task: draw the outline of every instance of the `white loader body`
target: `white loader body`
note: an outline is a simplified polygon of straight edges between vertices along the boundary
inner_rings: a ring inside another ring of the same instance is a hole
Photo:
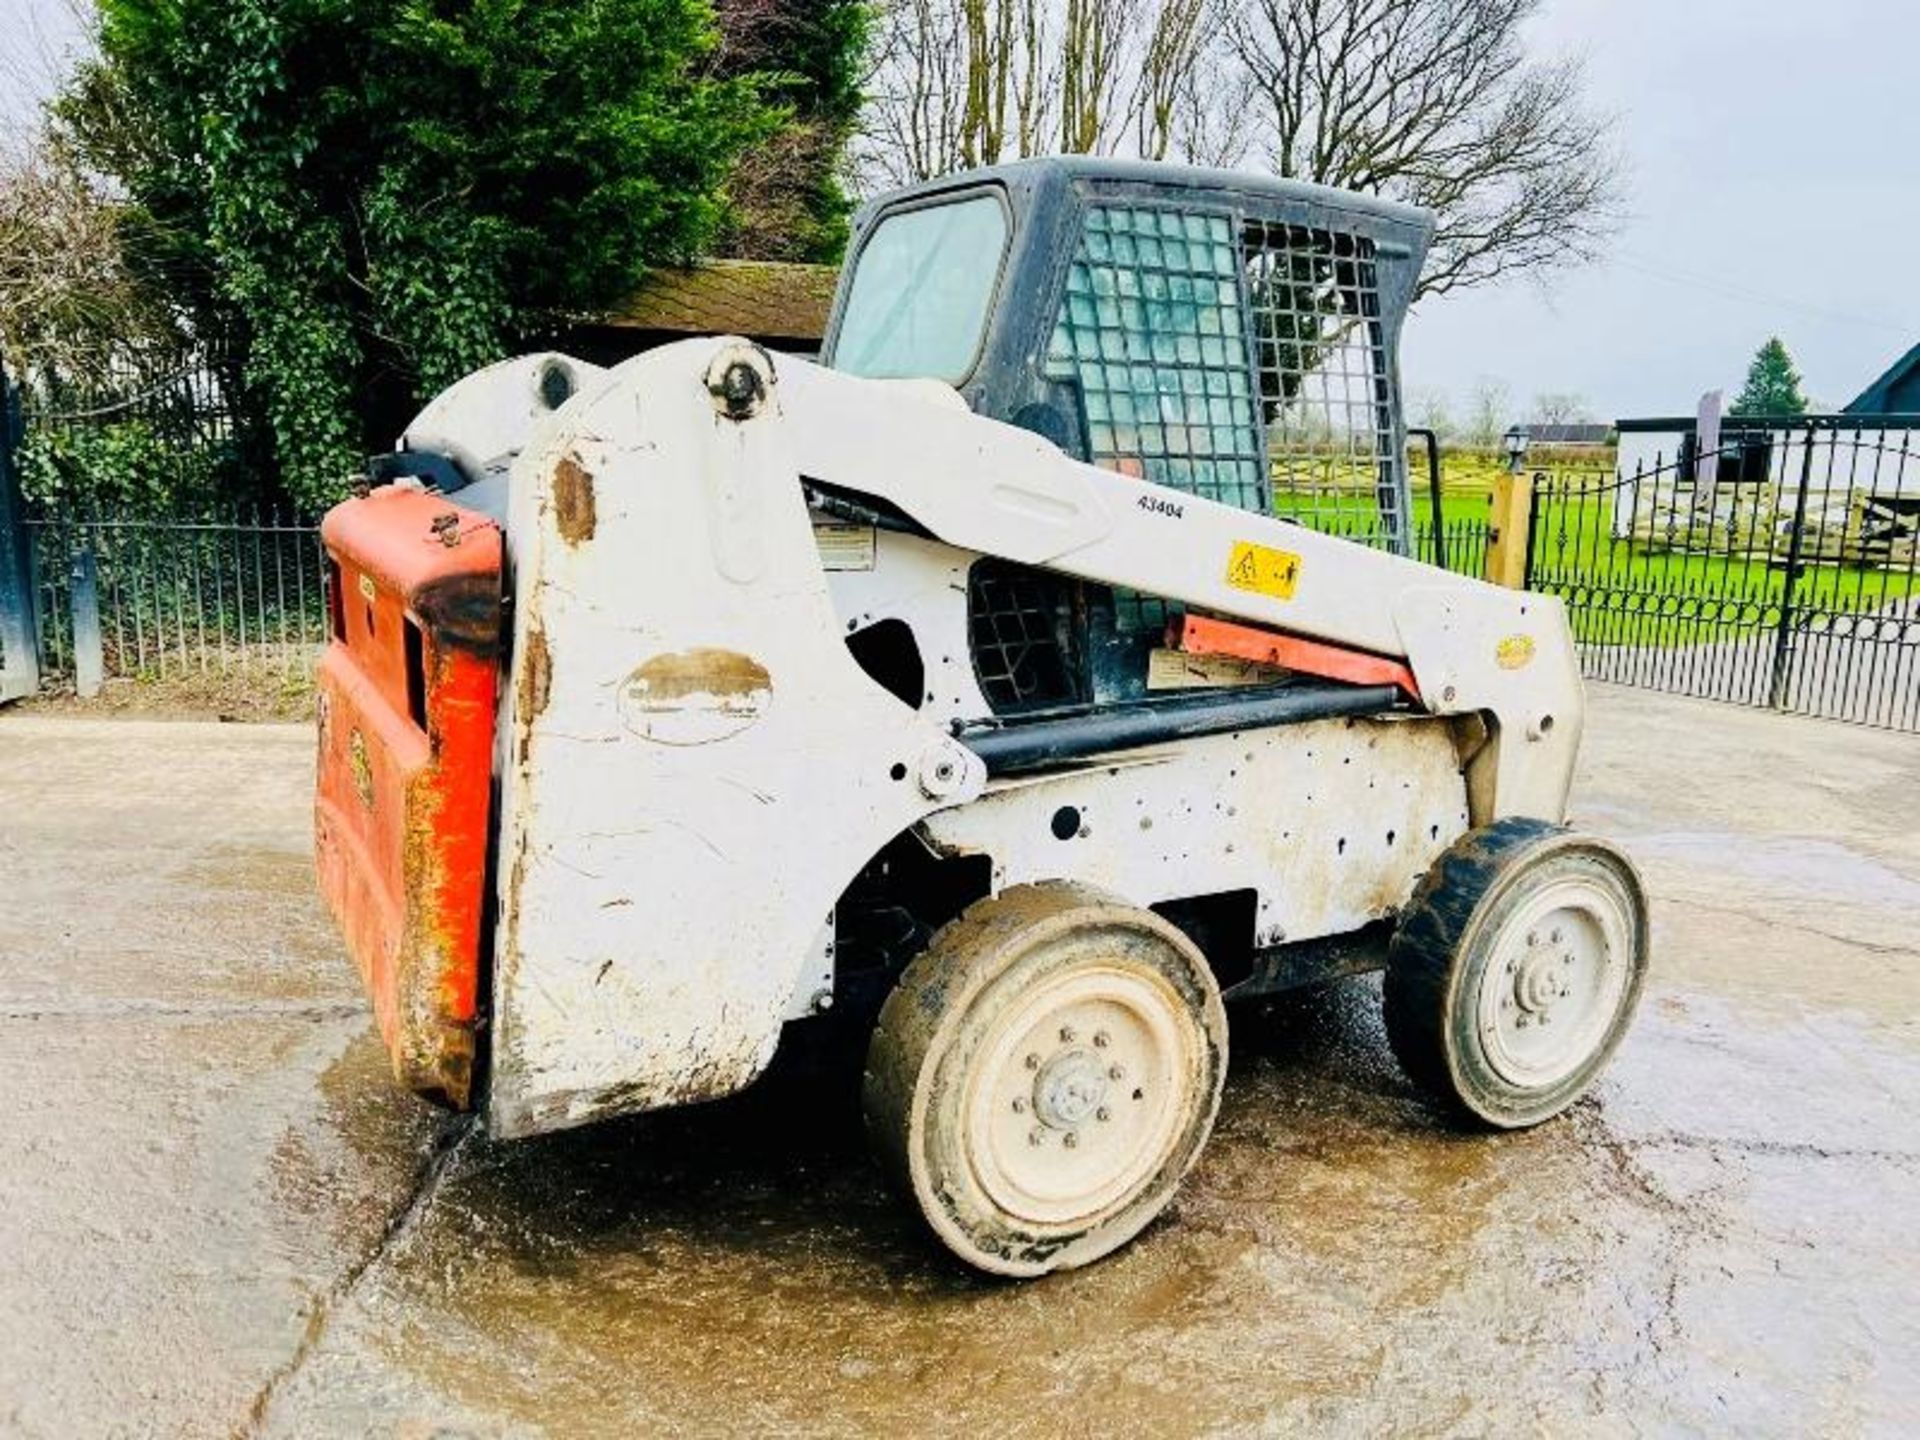
[[[857,379],[725,338],[671,344],[606,371],[572,363],[578,393],[556,412],[513,402],[552,359],[514,361],[462,381],[428,408],[408,436],[471,458],[516,450],[504,503],[512,605],[511,674],[501,700],[489,1127],[510,1137],[732,1093],[762,1073],[790,1021],[832,1003],[835,901],[884,845],[911,832],[934,854],[989,856],[994,891],[1031,881],[1078,880],[1140,907],[1238,889],[1254,892],[1254,944],[1266,948],[1343,934],[1396,913],[1437,855],[1469,829],[1508,815],[1562,820],[1583,718],[1580,679],[1559,601],[1510,591],[1072,460],[1039,436],[972,414],[938,384]],[[969,653],[966,572],[981,555],[1127,588],[1213,615],[1405,662],[1417,681],[1417,704],[1178,736],[992,773],[979,736],[998,732]],[[846,639],[886,619],[905,622],[924,666],[924,690],[911,705],[868,674]],[[872,527],[809,507],[810,486],[863,497],[904,524]],[[484,479],[461,503],[483,503]]]

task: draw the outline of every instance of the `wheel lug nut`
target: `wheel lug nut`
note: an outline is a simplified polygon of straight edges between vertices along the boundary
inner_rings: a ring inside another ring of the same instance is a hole
[[[1555,944],[1559,944],[1563,937],[1560,929],[1556,928],[1550,932],[1550,941]]]
[[[1036,1125],[1029,1133],[1029,1145],[1037,1147],[1043,1143],[1045,1136],[1044,1130]]]
[[[1110,1043],[1110,1037],[1107,1031],[1102,1030],[1094,1032],[1093,1043],[1096,1048],[1106,1048]]]
[[[1516,1018],[1516,1028],[1527,1028],[1529,1021],[1527,1016],[1522,1015]]]
[[[1025,1066],[1028,1070],[1037,1070],[1040,1065],[1040,1058],[1037,1054],[1029,1053],[1025,1058],[1024,1062]]]
[[[1531,947],[1539,945],[1539,937],[1537,932],[1530,931],[1526,938],[1526,943]]]
[[[1062,1043],[1072,1043],[1076,1038],[1076,1031],[1070,1026],[1062,1026],[1059,1032],[1059,1037]]]
[[[1125,1073],[1123,1067],[1117,1064],[1110,1067],[1108,1074],[1110,1079],[1117,1081],[1124,1079]]]
[[[1070,1132],[1063,1137],[1063,1144],[1065,1148],[1076,1148],[1078,1143],[1078,1133]]]
[[[1027,1101],[1022,1097],[1015,1097],[1011,1103],[1011,1108],[1015,1114],[1025,1113],[1027,1106]]]
[[[1096,1119],[1101,1122],[1109,1121],[1111,1117],[1111,1113],[1108,1107],[1103,1106],[1096,1109]]]

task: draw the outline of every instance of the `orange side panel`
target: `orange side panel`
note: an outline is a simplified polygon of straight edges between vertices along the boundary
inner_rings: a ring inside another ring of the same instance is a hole
[[[476,1057],[490,842],[494,716],[503,632],[501,538],[491,520],[419,491],[388,488],[335,507],[322,525],[331,565],[333,634],[319,665],[319,741],[315,825],[318,879],[369,993],[398,1078],[411,1089],[460,1109],[470,1106]]]
[[[1418,685],[1410,669],[1398,660],[1212,617],[1188,614],[1169,623],[1167,641],[1169,648],[1196,655],[1216,655],[1257,662],[1358,685],[1398,685],[1411,699],[1419,700]]]

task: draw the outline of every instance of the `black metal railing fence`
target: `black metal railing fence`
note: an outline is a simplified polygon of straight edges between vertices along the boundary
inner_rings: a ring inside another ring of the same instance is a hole
[[[314,523],[263,497],[277,494],[269,457],[249,441],[231,399],[240,380],[228,357],[205,349],[122,355],[84,377],[40,370],[6,385],[15,419],[5,457],[12,498],[8,522],[20,573],[5,601],[10,613],[29,621],[36,685],[94,693],[112,679],[165,680],[252,674],[276,686],[303,687],[324,632],[323,560]]]
[[[1920,731],[1920,417],[1823,416],[1740,422],[1705,452],[1681,435],[1623,452],[1620,469],[1612,476],[1534,476],[1528,586],[1561,596],[1568,607],[1584,670],[1593,678],[1905,731]]]
[[[29,520],[43,682],[68,684],[88,695],[110,679],[158,680],[251,674],[298,686],[304,683],[326,634],[324,562],[316,525],[295,517],[250,511],[190,519],[110,516],[57,508],[44,510]]]

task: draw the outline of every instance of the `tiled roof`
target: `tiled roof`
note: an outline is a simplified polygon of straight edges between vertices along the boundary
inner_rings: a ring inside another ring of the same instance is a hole
[[[700,334],[740,334],[750,338],[819,339],[824,332],[839,270],[831,266],[713,259],[690,268],[656,269],[628,302],[606,318],[606,324],[622,328]]]

